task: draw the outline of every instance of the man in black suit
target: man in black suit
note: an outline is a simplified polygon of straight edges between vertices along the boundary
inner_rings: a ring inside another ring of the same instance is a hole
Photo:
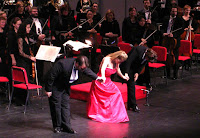
[[[173,6],[170,11],[170,15],[169,16],[165,16],[163,20],[163,25],[161,29],[161,33],[164,37],[175,38],[177,41],[176,47],[173,50],[173,51],[175,58],[175,64],[173,66],[173,71],[174,69],[173,75],[173,79],[177,79],[178,70],[180,65],[180,63],[178,61],[179,52],[180,42],[180,36],[183,32],[185,27],[184,26],[183,20],[177,16],[177,7],[175,6]],[[170,67],[167,67],[167,73],[168,79],[170,76]],[[169,51],[169,48],[168,49]]]
[[[80,56],[76,58],[78,59],[70,58],[62,59],[55,63],[55,64],[49,72],[45,88],[47,96],[48,94],[52,121],[54,130],[55,133],[59,133],[62,131],[70,133],[76,133],[76,131],[71,128],[70,119],[70,106],[69,102],[70,96],[70,87],[73,82],[78,79],[78,71],[82,72],[93,79],[97,79],[100,80],[100,77],[97,77],[97,76],[91,69],[87,68],[89,66],[87,57],[83,56]]]
[[[145,66],[148,62],[148,61],[153,62],[154,62],[156,58],[157,60],[157,56],[155,52],[151,49],[144,46],[135,46],[137,47],[133,47],[131,51],[130,51],[128,55],[128,60],[127,58],[126,62],[122,63],[120,67],[122,68],[122,72],[126,74],[124,75],[130,78],[127,83],[128,93],[128,105],[127,103],[128,109],[129,109],[133,108],[131,109],[135,112],[139,112],[140,110],[137,106],[136,102],[135,91],[135,83],[137,80],[140,73]]]

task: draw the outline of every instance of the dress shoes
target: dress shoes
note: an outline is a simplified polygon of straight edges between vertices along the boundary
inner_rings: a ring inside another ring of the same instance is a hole
[[[61,133],[61,128],[60,127],[56,127],[55,129],[54,127],[54,133]]]
[[[61,131],[73,134],[76,134],[78,132],[74,130],[73,129],[68,127],[69,128],[63,128],[63,130]]]
[[[139,113],[140,111],[141,110],[137,107],[139,106],[135,106],[133,109],[133,111]]]

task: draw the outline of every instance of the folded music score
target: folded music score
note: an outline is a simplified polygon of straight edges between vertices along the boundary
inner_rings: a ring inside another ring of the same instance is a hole
[[[77,41],[68,40],[68,41],[63,44],[63,46],[69,46],[72,50],[77,51],[81,49],[87,48],[91,48],[91,46],[81,42]]]

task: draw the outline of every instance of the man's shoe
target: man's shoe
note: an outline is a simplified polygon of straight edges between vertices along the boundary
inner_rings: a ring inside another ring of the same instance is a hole
[[[136,107],[135,105],[135,109],[134,107],[133,110],[134,112],[138,112],[139,114],[140,110],[137,105]]]
[[[60,127],[56,127],[55,129],[54,127],[54,133],[61,133],[61,128]]]
[[[74,130],[73,129],[68,127],[69,128],[63,128],[63,130],[61,131],[73,134],[76,134],[78,132]]]

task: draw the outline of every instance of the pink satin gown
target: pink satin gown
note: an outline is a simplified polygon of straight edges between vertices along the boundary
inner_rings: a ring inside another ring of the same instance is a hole
[[[90,92],[90,96],[88,102],[88,117],[92,119],[93,120],[101,122],[116,123],[125,122],[129,121],[129,120],[121,93],[117,86],[112,82],[110,76],[115,73],[116,73],[116,69],[114,69],[106,68],[105,73],[106,78],[106,82],[104,83],[103,84],[95,80],[92,83]],[[100,73],[97,74],[100,76]]]

